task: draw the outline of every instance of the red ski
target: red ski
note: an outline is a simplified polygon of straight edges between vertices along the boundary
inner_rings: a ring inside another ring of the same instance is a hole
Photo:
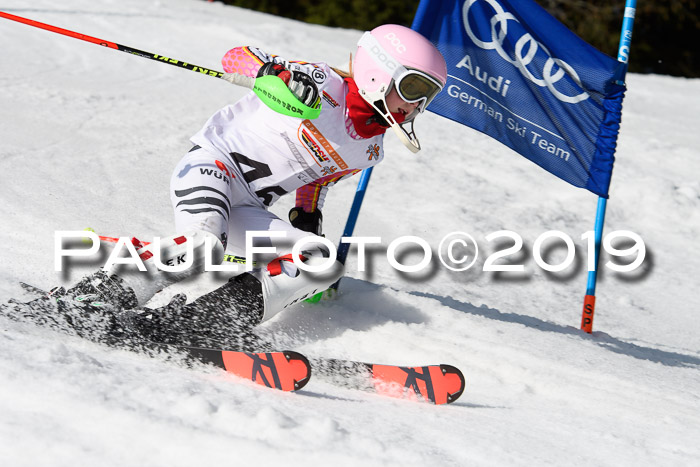
[[[373,383],[376,392],[387,396],[411,399],[422,399],[438,405],[451,403],[461,396],[465,387],[464,375],[455,367],[448,365],[434,365],[418,367],[403,367],[387,365],[371,365]]]
[[[155,344],[154,347],[162,348],[167,347],[173,348],[193,359],[220,367],[228,372],[266,387],[287,391],[295,391],[304,387],[311,378],[311,369],[308,359],[300,353],[292,351],[250,352],[213,349]]]
[[[465,379],[461,371],[453,366],[444,364],[412,367],[404,366],[374,364],[344,360],[330,359],[312,359],[312,365],[316,375],[325,380],[340,386],[371,391],[382,395],[410,400],[430,402],[437,405],[452,403],[461,396],[465,388]]]

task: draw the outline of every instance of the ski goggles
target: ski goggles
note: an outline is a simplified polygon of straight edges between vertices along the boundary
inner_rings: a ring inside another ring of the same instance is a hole
[[[407,102],[412,103],[425,100],[419,107],[421,113],[433,99],[442,89],[442,84],[430,75],[415,69],[409,69],[405,67],[382,47],[382,46],[370,32],[365,32],[358,42],[358,46],[363,47],[379,67],[385,71],[393,80],[398,93],[403,100]]]
[[[398,77],[394,79],[395,87],[399,95],[405,102],[412,103],[424,100],[420,107],[423,111],[442,89],[442,85],[436,80],[430,76],[417,70],[403,68],[405,71]]]

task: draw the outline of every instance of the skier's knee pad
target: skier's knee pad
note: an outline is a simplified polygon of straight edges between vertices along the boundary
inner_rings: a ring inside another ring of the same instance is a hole
[[[331,285],[341,278],[344,272],[344,266],[339,261],[317,256],[306,257],[302,261],[303,266],[290,265],[293,261],[290,255],[276,259],[269,264],[266,268],[254,274],[262,284],[264,307],[263,321],[268,320],[286,308],[326,290]],[[312,269],[312,272],[301,268]]]
[[[160,239],[137,251],[147,271],[134,271],[118,272],[114,266],[107,272],[111,274],[118,274],[128,286],[132,288],[140,305],[145,303],[160,290],[174,283],[204,271],[206,264],[220,264],[223,258],[224,248],[219,238],[209,232],[202,230],[195,230]]]

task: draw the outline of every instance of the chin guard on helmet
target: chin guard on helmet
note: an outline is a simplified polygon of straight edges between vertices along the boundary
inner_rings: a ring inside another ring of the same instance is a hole
[[[394,132],[401,141],[411,152],[416,153],[422,148],[415,134],[414,125],[414,118],[422,111],[419,107],[408,115],[403,122],[399,123],[394,117],[388,109],[385,93],[379,96],[379,91],[375,92],[364,92],[360,89],[360,95],[365,98],[378,115],[392,128]]]

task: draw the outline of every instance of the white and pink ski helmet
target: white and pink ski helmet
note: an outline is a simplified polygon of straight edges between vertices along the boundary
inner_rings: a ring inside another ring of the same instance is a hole
[[[413,152],[420,151],[420,145],[413,129],[413,121],[416,115],[424,110],[445,85],[447,76],[446,64],[442,55],[430,41],[417,32],[404,26],[387,24],[380,26],[369,32],[365,32],[359,42],[353,65],[353,75],[361,96],[387,121],[404,144]],[[388,110],[386,97],[394,86],[400,97],[407,102],[420,102],[417,111],[407,116],[402,124],[397,123]]]

